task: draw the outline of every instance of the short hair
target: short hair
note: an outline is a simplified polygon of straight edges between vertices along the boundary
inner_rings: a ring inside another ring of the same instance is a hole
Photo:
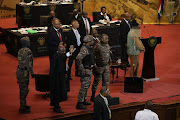
[[[72,20],[71,21],[71,26],[74,22],[78,22],[78,21],[74,19]]]
[[[54,22],[56,20],[60,22],[60,24],[61,24],[60,20],[57,18],[53,18],[52,22]]]
[[[100,93],[103,94],[105,94],[107,92],[107,88],[108,87],[104,86],[100,89]]]
[[[101,6],[101,13],[104,8],[106,9],[107,8],[103,6],[102,8]]]
[[[146,109],[150,109],[151,111],[153,104],[151,100],[147,100],[149,101],[146,101],[145,106]]]

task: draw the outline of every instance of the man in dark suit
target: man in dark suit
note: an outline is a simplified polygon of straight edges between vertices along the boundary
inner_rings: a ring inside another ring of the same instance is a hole
[[[59,44],[61,41],[66,47],[66,43],[62,36],[62,26],[59,19],[55,18],[54,18],[52,22],[52,26],[53,25],[50,29],[49,28],[48,35],[47,43],[49,51],[49,56],[50,62],[51,64],[51,61],[53,54],[57,52]]]
[[[107,98],[106,98],[109,94],[109,90],[105,87],[107,86],[103,86],[100,91],[100,94],[97,96],[96,97],[94,100],[94,120],[110,120],[111,118],[111,111],[109,107]]]
[[[110,15],[106,13],[106,7],[101,7],[101,12],[97,17],[98,22],[103,23],[101,24],[106,24],[110,22],[111,20],[111,16]]]
[[[67,74],[69,79],[73,79],[71,77],[71,70],[74,59],[75,61],[75,75],[78,76],[78,67],[76,61],[76,57],[80,50],[81,45],[82,47],[81,35],[80,35],[78,30],[79,26],[79,24],[77,20],[72,20],[71,25],[72,23],[72,29],[69,31],[68,36],[68,47],[73,46],[75,46],[73,47],[77,49],[76,50],[73,54],[69,59],[68,64],[69,68]]]
[[[75,10],[74,8],[73,13],[69,18],[69,23],[71,24],[72,19],[73,20],[77,20],[81,18],[81,15],[78,14],[78,10],[76,8]]]
[[[83,40],[83,39],[86,35],[90,35],[92,30],[92,26],[91,28],[92,22],[91,24],[90,18],[86,17],[88,16],[88,13],[86,11],[82,11],[82,17],[78,20],[79,22],[79,28],[82,42]]]
[[[52,21],[55,17],[55,12],[54,11],[50,11],[50,13],[47,21],[48,29],[49,30],[52,26]]]
[[[124,17],[122,21],[121,20],[120,29],[120,38],[119,42],[121,46],[122,53],[121,60],[122,62],[126,62],[127,67],[130,67],[128,59],[127,48],[127,37],[129,30],[130,32],[131,27],[129,21],[131,19],[131,15],[128,13],[126,13],[122,16]]]

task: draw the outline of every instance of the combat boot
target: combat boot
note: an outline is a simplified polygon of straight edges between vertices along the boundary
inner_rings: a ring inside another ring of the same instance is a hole
[[[90,99],[93,103],[94,101],[95,95],[95,91],[92,91],[92,95]]]
[[[25,108],[23,109],[19,109],[19,113],[24,113],[22,114],[26,113],[30,113],[30,109]]]
[[[87,109],[83,104],[83,102],[78,102],[76,106],[76,109],[86,110]]]
[[[86,101],[87,100],[84,100],[83,105],[91,105],[91,103]]]

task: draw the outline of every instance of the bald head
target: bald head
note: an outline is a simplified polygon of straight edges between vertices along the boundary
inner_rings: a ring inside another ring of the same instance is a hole
[[[59,19],[58,18],[54,18],[52,22],[54,28],[55,27],[56,29],[60,29],[61,24]]]
[[[74,15],[77,15],[78,14],[78,10],[76,9],[74,9],[73,12]]]
[[[82,11],[82,16],[85,18],[87,18],[88,13],[86,12],[88,11]]]
[[[124,16],[125,19],[129,21],[131,19],[131,15],[129,13],[125,13]]]

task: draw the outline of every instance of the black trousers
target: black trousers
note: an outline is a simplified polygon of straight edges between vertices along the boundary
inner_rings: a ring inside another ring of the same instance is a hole
[[[121,52],[122,50],[121,60],[122,62],[126,62],[126,64],[129,64],[127,50],[127,46],[126,48],[125,44],[121,44]]]

